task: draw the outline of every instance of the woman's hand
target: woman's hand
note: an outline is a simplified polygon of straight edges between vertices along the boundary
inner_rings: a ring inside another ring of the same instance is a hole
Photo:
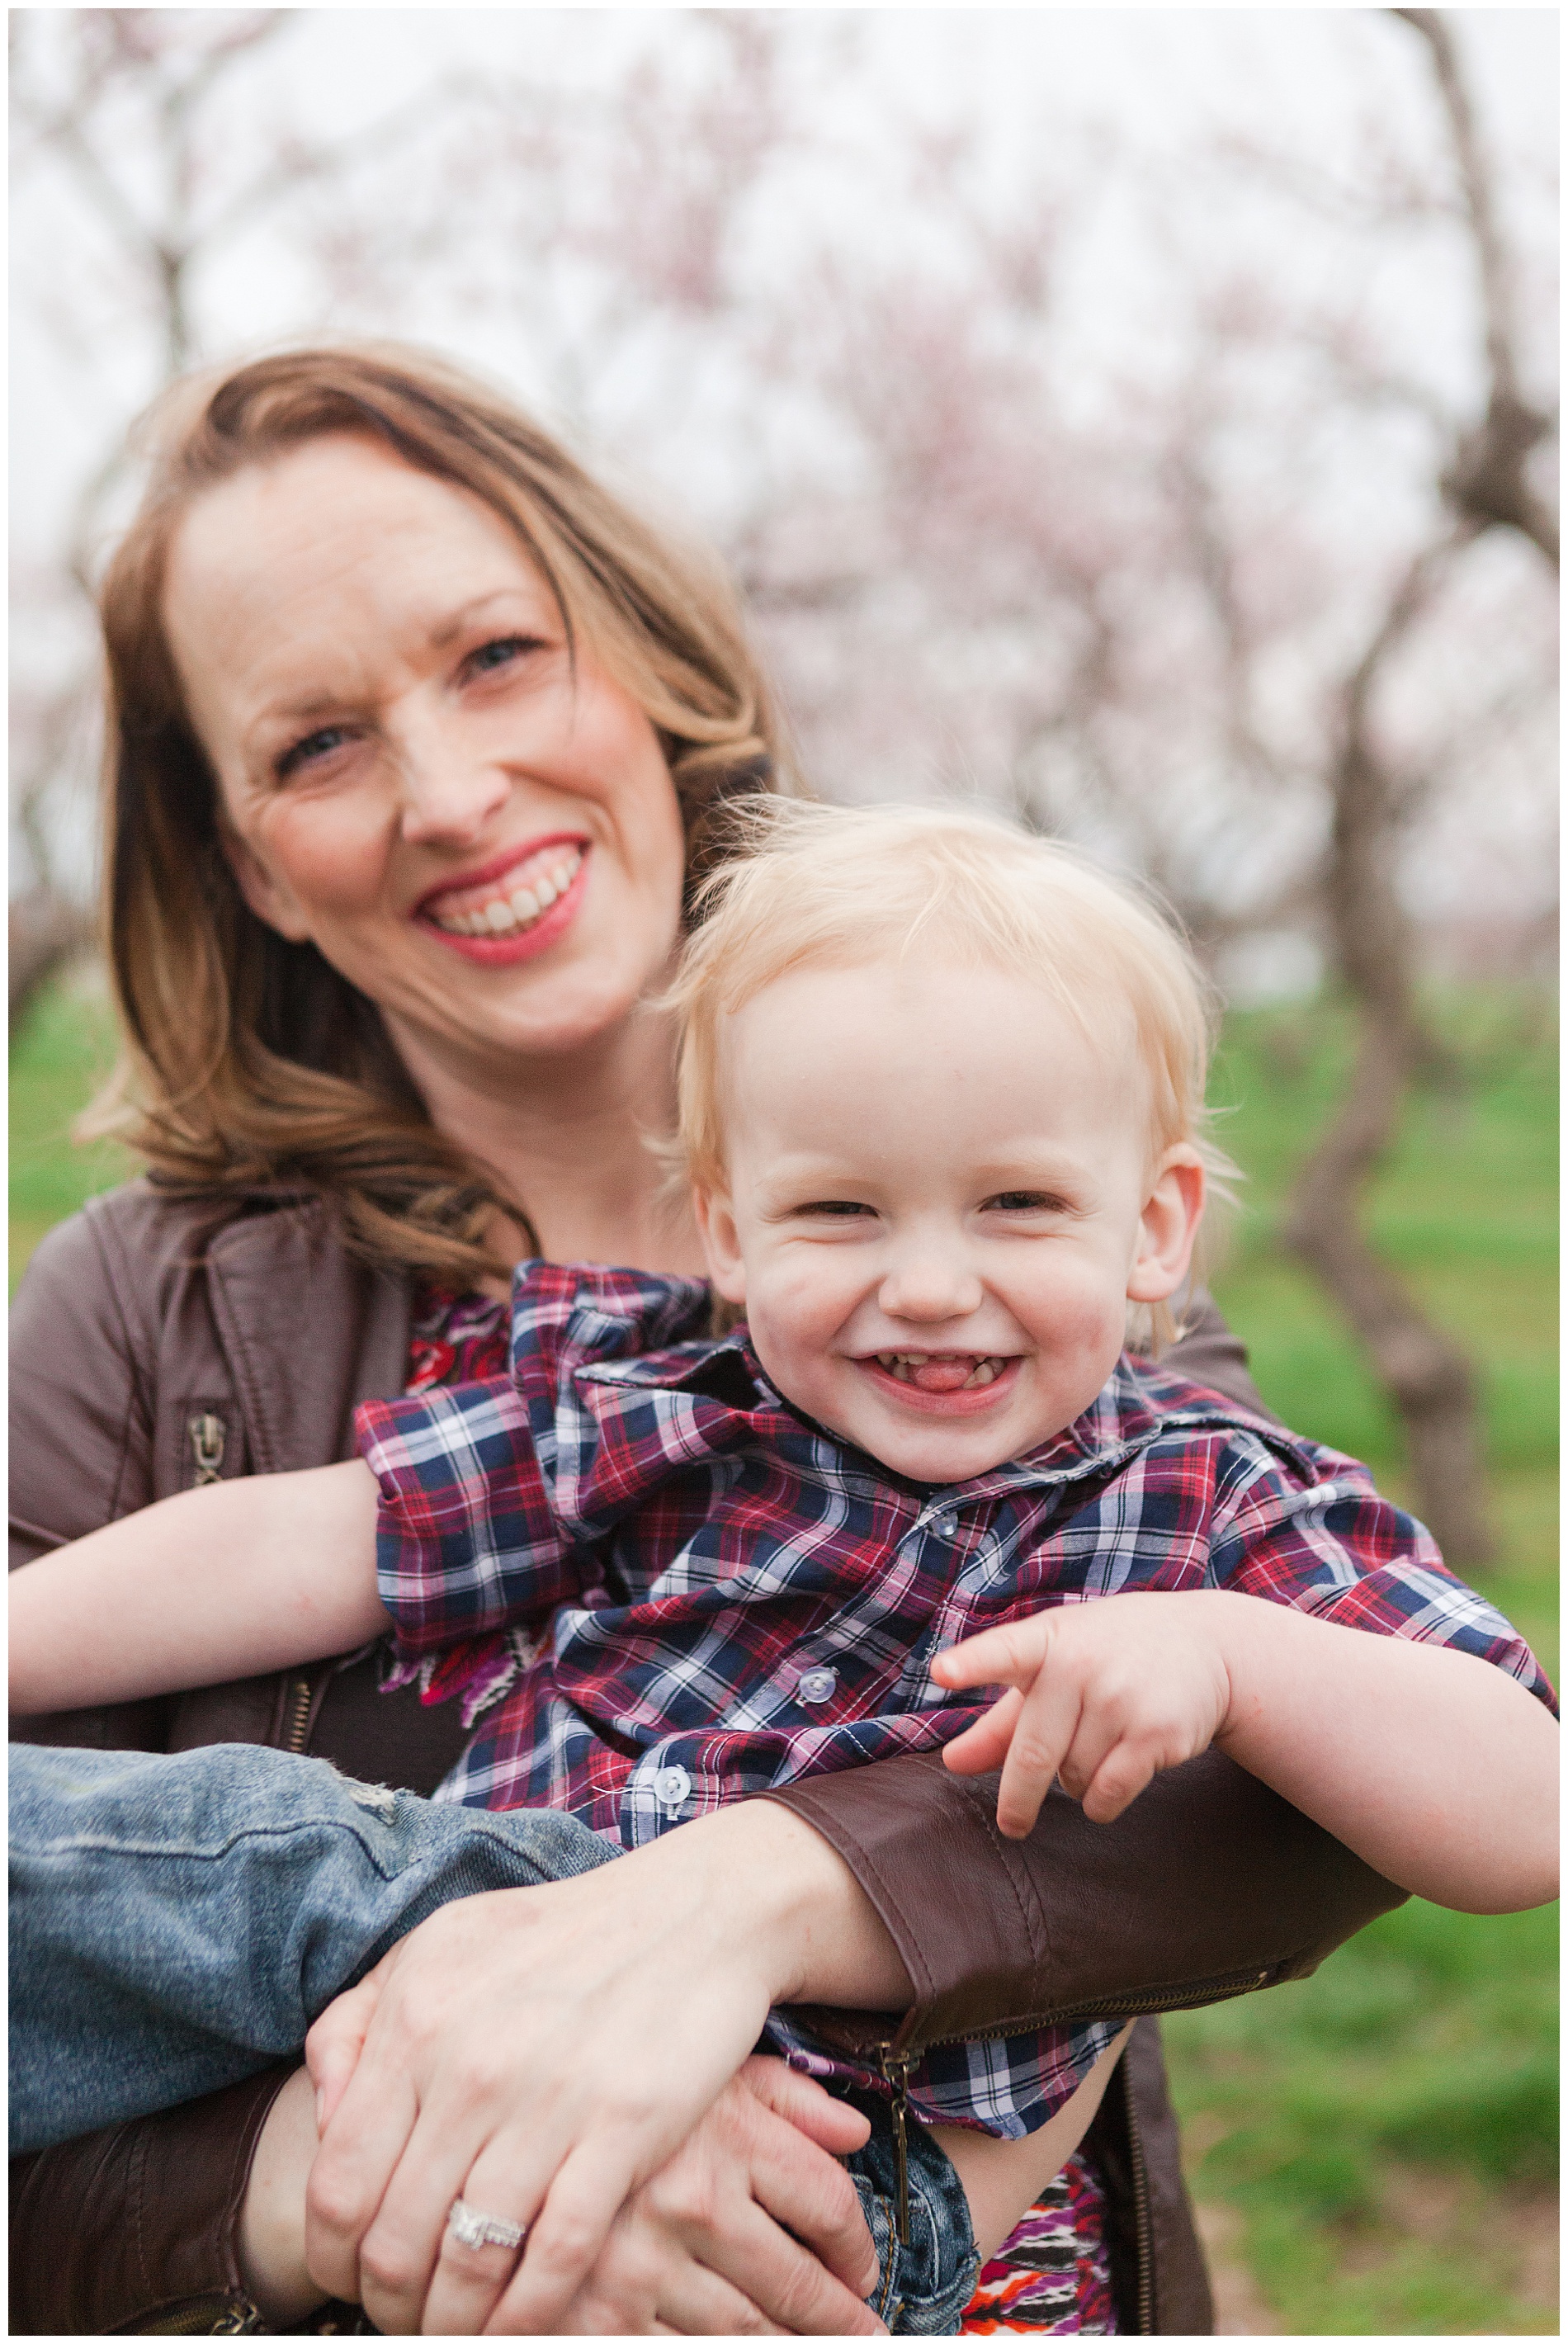
[[[877,2263],[855,2189],[836,2158],[864,2143],[865,2120],[774,2058],[749,2058],[673,2159],[622,2207],[593,2270],[561,2318],[561,2333],[854,2334],[880,2332],[864,2299],[877,2283]],[[246,2288],[273,2325],[290,2323],[322,2300],[305,2260],[305,2194],[318,2143],[310,2080],[302,2067],[278,2095],[258,2143],[240,2219],[239,2255]]]
[[[760,1802],[693,1823],[624,1860],[567,1883],[470,1897],[430,1916],[316,2024],[307,2051],[321,2098],[322,2139],[307,2197],[309,2270],[327,2292],[359,2299],[388,2332],[552,2332],[591,2274],[622,2203],[672,2157],[753,2048],[772,2003],[812,1996],[884,2009],[903,2006],[911,1990],[890,1941],[846,1868],[814,1832],[782,1809]],[[459,2195],[482,2213],[531,2227],[524,2255],[463,2246],[447,2228],[447,2211]]]
[[[853,2183],[835,2158],[865,2143],[866,2120],[776,2059],[749,2058],[673,2158],[622,2207],[594,2268],[561,2319],[561,2333],[800,2334],[852,2335],[885,2332],[864,2299],[877,2285],[878,2265]]]

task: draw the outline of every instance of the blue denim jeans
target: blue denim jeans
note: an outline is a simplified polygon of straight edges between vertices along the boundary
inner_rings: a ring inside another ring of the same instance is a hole
[[[201,2096],[298,2051],[312,2020],[422,1918],[459,1896],[563,1879],[594,1869],[617,1851],[574,1818],[553,1811],[487,1812],[348,1782],[328,1763],[248,1744],[220,1744],[171,1756],[15,1745],[10,1746],[10,2148],[12,2155]]]
[[[353,1783],[325,1763],[247,1744],[219,1744],[170,1756],[14,1745],[10,1747],[10,2154],[15,2155],[207,2094],[299,2050],[312,2020],[423,1918],[457,1897],[579,1876],[619,1853],[574,1818],[552,1810],[491,1812]],[[875,2126],[868,2147],[847,2160],[882,2263],[876,2308],[895,2332],[950,2333],[972,2289],[977,2263],[963,2188],[941,2148],[910,2127],[907,2241],[895,2238],[895,2157],[886,2103],[855,2096]]]

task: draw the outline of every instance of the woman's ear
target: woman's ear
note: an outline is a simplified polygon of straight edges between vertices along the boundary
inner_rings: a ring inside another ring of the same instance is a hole
[[[693,1193],[693,1210],[714,1289],[726,1300],[740,1306],[745,1302],[745,1277],[733,1204],[723,1192],[697,1187]]]
[[[1178,1290],[1187,1276],[1205,1201],[1206,1170],[1196,1150],[1184,1144],[1170,1148],[1159,1161],[1140,1220],[1138,1244],[1127,1288],[1128,1300],[1143,1303],[1162,1302]]]
[[[219,842],[243,900],[255,915],[289,942],[308,942],[310,931],[290,891],[268,868],[264,861],[230,824],[220,817],[217,825]]]

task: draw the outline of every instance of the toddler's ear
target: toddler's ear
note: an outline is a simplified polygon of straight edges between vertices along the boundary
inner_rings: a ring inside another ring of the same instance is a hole
[[[1186,1278],[1204,1207],[1206,1178],[1204,1166],[1194,1149],[1182,1144],[1169,1149],[1158,1167],[1140,1221],[1138,1246],[1126,1290],[1129,1301],[1147,1303],[1161,1302],[1176,1292]]]
[[[707,1261],[710,1278],[716,1291],[726,1300],[738,1306],[745,1302],[745,1278],[733,1205],[729,1197],[722,1192],[696,1187],[693,1193],[693,1210]]]

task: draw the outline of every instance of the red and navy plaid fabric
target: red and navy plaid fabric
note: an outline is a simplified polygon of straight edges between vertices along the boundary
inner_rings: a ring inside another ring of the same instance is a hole
[[[1047,1606],[1131,1590],[1229,1587],[1376,1632],[1451,1643],[1502,1665],[1548,1701],[1551,1689],[1505,1619],[1447,1572],[1427,1531],[1377,1495],[1365,1468],[1241,1411],[1215,1394],[1127,1358],[1077,1422],[1027,1457],[959,1486],[907,1483],[793,1410],[769,1385],[741,1329],[723,1340],[701,1339],[710,1298],[701,1284],[593,1268],[530,1265],[514,1288],[510,1375],[364,1406],[359,1446],[380,1482],[378,1575],[404,1661],[440,1670],[431,1690],[463,1696],[479,1726],[439,1796],[491,1807],[557,1805],[630,1848],[749,1792],[949,1741],[981,1704],[933,1684],[928,1662],[948,1643]],[[926,2120],[970,2120],[1013,2137],[1043,2123],[1115,2034],[1110,2023],[934,2052],[911,2079],[911,2098]],[[844,2075],[782,2020],[774,2033],[803,2063]]]

